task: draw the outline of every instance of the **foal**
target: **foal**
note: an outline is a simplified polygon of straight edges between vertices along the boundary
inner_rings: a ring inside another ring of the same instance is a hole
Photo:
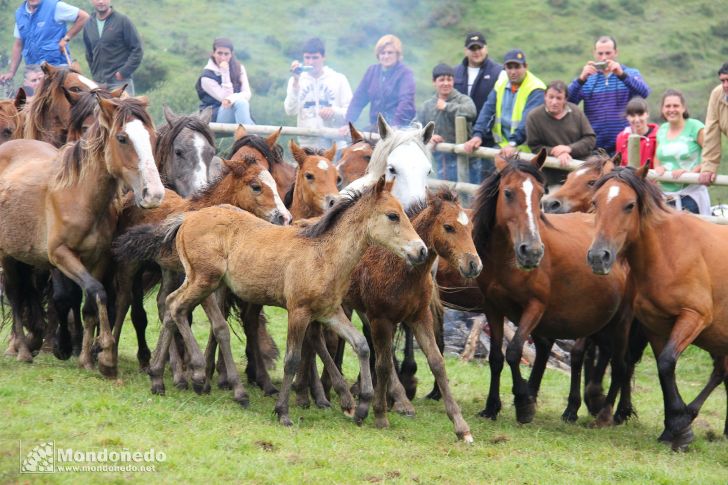
[[[290,210],[292,216],[296,220],[320,216],[335,203],[339,195],[338,187],[341,183],[341,178],[336,167],[332,163],[336,150],[335,144],[328,150],[319,154],[309,149],[300,147],[291,139],[290,149],[298,165],[295,181],[284,199],[285,204]]]
[[[262,159],[263,167],[269,170],[276,182],[281,199],[284,199],[296,177],[296,170],[294,166],[286,162],[283,157],[283,150],[277,142],[282,128],[265,138],[258,135],[249,135],[243,126],[239,124],[234,136],[235,140],[231,149],[229,157],[232,160],[239,160],[245,157],[246,155],[259,153],[263,155]]]
[[[316,320],[326,325],[353,345],[359,357],[363,388],[355,415],[358,424],[366,417],[372,393],[372,385],[368,367],[369,349],[363,336],[356,331],[344,314],[341,305],[352,271],[368,246],[372,244],[382,245],[414,264],[423,263],[427,256],[427,249],[414,230],[398,202],[390,193],[391,185],[382,178],[371,191],[339,201],[318,223],[306,228],[273,226],[246,213],[217,207],[186,214],[180,226],[172,226],[171,235],[177,230],[175,244],[186,273],[184,284],[168,297],[164,328],[151,371],[153,389],[163,386],[162,377],[163,365],[175,325],[183,337],[190,359],[194,388],[201,391],[205,382],[205,361],[190,330],[187,315],[193,306],[204,300],[223,283],[241,299],[252,303],[287,307],[289,321],[283,383],[275,409],[281,424],[292,426],[288,413],[288,399],[292,381],[299,367],[303,337],[310,322]],[[213,329],[224,356],[226,367],[238,401],[247,402],[245,391],[230,373],[235,367],[231,353],[227,324],[219,313],[212,318]]]

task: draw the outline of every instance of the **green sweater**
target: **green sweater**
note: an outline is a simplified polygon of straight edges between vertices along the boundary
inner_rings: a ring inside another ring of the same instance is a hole
[[[418,114],[417,119],[423,126],[433,120],[435,124],[434,134],[441,135],[446,143],[455,143],[455,116],[463,116],[467,119],[468,131],[470,131],[470,127],[476,116],[476,110],[475,105],[471,98],[453,89],[452,93],[447,97],[445,110],[440,110],[436,107],[438,98],[436,94],[431,98],[424,102],[421,110]]]

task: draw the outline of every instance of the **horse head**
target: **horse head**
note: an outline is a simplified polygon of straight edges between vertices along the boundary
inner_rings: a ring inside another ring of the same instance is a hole
[[[158,207],[164,197],[164,190],[154,158],[152,149],[155,133],[151,118],[146,110],[148,103],[146,98],[106,99],[97,94],[99,109],[98,123],[106,133],[104,139],[107,169],[114,176],[122,180],[132,189],[137,205],[146,208]]]
[[[625,247],[640,238],[641,227],[645,221],[659,212],[667,212],[660,190],[656,185],[646,180],[650,167],[646,164],[636,170],[630,167],[620,167],[600,178],[596,183],[592,202],[595,213],[596,234],[587,254],[588,262],[596,274],[609,274],[618,256]]]
[[[580,168],[570,173],[562,186],[551,194],[544,196],[542,203],[544,211],[550,213],[588,212],[591,206],[591,201],[594,191],[594,185],[599,178],[621,164],[621,154],[617,154],[612,158],[604,152],[588,158]]]
[[[294,193],[292,195],[292,205],[301,204],[307,208],[311,214],[306,217],[323,214],[326,210],[333,206],[339,197],[338,185],[342,179],[332,161],[336,153],[335,143],[329,150],[320,153],[309,149],[301,148],[291,139],[290,144],[291,153],[298,164],[296,180],[291,189]]]
[[[341,155],[337,167],[342,177],[342,186],[346,186],[355,180],[362,177],[366,173],[367,167],[372,156],[374,144],[370,141],[365,139],[356,129],[350,121],[349,126],[352,141],[351,145],[341,150]]]
[[[0,100],[0,144],[13,139],[16,130],[18,125],[18,110],[14,100]]]
[[[208,126],[211,118],[211,110],[207,109],[198,114],[187,116],[176,115],[169,106],[164,106],[164,115],[167,122],[159,131],[155,151],[155,157],[159,163],[160,173],[166,182],[181,196],[187,197],[206,185],[211,178],[210,173],[213,158],[216,152],[214,136]]]

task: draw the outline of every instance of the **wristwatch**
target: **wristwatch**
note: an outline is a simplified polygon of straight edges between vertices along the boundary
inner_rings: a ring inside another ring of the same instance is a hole
[[[515,147],[517,146],[516,142],[512,141],[509,141],[508,143],[511,147]]]
[[[67,43],[71,41],[71,38],[67,35],[66,34],[63,38]]]

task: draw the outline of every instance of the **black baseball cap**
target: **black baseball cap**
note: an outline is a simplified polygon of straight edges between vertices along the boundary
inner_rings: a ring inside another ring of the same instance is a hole
[[[523,51],[519,49],[514,49],[507,52],[504,57],[504,65],[510,62],[513,62],[521,64],[526,64],[526,59],[525,55]]]
[[[482,47],[487,44],[486,40],[484,36],[481,32],[469,32],[466,36],[464,44],[466,48],[469,48],[476,45]]]

